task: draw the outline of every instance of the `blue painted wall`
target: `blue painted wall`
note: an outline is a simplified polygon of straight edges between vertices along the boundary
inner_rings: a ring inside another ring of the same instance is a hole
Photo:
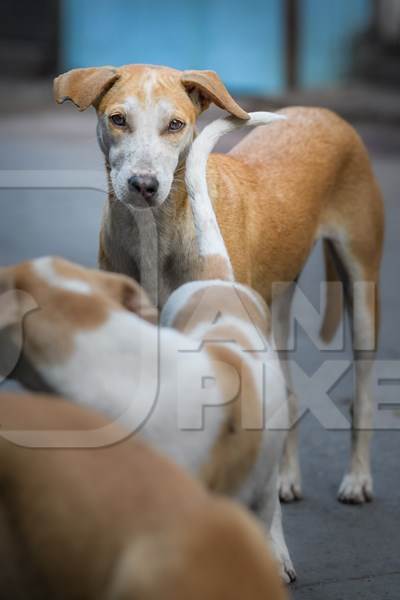
[[[62,58],[64,68],[107,64],[144,63],[165,64],[179,68],[211,68],[217,70],[228,86],[236,91],[262,93],[280,91],[284,84],[284,42],[282,29],[279,25],[282,19],[282,0],[276,0],[127,0],[63,0],[62,30],[63,34]]]
[[[301,33],[302,43],[300,48],[299,65],[299,76],[303,87],[321,87],[343,81],[348,76],[351,69],[352,47],[355,37],[366,30],[372,17],[373,5],[371,0],[301,0],[301,7],[299,29]]]
[[[106,64],[144,63],[165,64],[179,68],[214,68],[234,92],[261,94],[281,92],[285,89],[285,47],[284,0],[62,0],[62,62],[65,69],[81,66],[92,66]],[[300,16],[299,24],[301,44],[299,58],[300,82],[303,87],[320,86],[339,82],[347,75],[351,57],[351,44],[355,34],[367,27],[371,14],[372,0],[299,0]]]

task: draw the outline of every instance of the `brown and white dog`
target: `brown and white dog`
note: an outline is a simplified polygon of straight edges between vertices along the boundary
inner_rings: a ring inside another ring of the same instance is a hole
[[[358,310],[353,319],[354,348],[366,350],[369,358],[374,349],[377,331],[377,290],[383,233],[383,214],[381,198],[365,148],[355,131],[341,119],[328,111],[310,108],[293,108],[280,111],[288,119],[254,131],[227,155],[212,154],[208,164],[208,187],[234,270],[235,280],[255,288],[268,304],[273,298],[273,283],[291,282],[297,278],[316,240],[323,238],[327,265],[327,280],[343,280],[346,284],[346,300],[352,306],[354,284],[369,282],[371,286],[358,286],[357,299]],[[178,71],[170,68],[141,65],[129,65],[118,68],[110,67],[73,70],[55,79],[55,96],[58,103],[70,100],[82,111],[94,105],[98,116],[98,139],[105,158],[110,190],[100,237],[99,263],[103,269],[125,273],[140,281],[158,305],[162,307],[173,290],[194,278],[198,253],[194,225],[184,180],[186,158],[194,137],[197,116],[213,102],[239,119],[247,120],[249,116],[232,98],[217,75],[210,71]],[[360,503],[372,499],[372,488],[369,449],[372,424],[372,399],[370,385],[371,361],[357,361],[351,463],[339,490],[339,500]],[[280,492],[284,501],[301,497],[301,484],[297,453],[297,435],[294,427],[289,434],[282,466]],[[289,299],[285,294],[277,305],[278,321],[275,332],[279,347],[287,348]],[[335,295],[329,294],[326,320],[322,331],[327,340],[337,327],[339,313],[335,305]],[[297,418],[297,404],[288,372],[287,383],[290,390],[290,419],[293,424]],[[152,210],[135,210],[145,206]]]
[[[56,397],[2,394],[0,398],[0,421],[3,429],[0,438],[0,597],[21,600],[152,600],[242,600],[247,597],[256,600],[282,600],[286,598],[275,564],[271,559],[265,540],[256,522],[242,509],[230,501],[213,496],[175,465],[137,439],[128,438],[116,425],[111,426],[125,441],[102,448],[75,448],[73,436],[65,438],[73,444],[55,449],[51,431],[61,437],[71,431],[78,432],[82,438],[89,432],[109,425],[105,418],[91,411],[75,406]],[[41,448],[12,444],[9,439],[29,444],[33,434],[40,434]]]
[[[168,300],[160,317],[164,328],[158,331],[154,325],[155,313],[141,287],[127,277],[86,270],[57,259],[41,259],[0,272],[0,289],[5,292],[2,329],[6,329],[37,304],[40,310],[29,313],[24,320],[24,354],[16,374],[31,388],[42,380],[48,387],[84,405],[94,407],[119,420],[132,431],[139,428],[146,439],[203,480],[210,489],[237,497],[259,515],[267,533],[271,533],[274,550],[282,565],[284,578],[291,581],[296,577],[283,536],[277,488],[278,467],[288,422],[284,380],[268,334],[269,324],[266,305],[256,293],[245,286],[233,284],[233,271],[208,193],[206,179],[207,156],[220,136],[238,126],[237,121],[221,119],[205,129],[193,145],[188,160],[187,182],[200,253],[195,281],[181,286]],[[276,117],[268,113],[253,113],[252,124],[267,123]],[[18,342],[16,330],[8,338]],[[136,314],[123,310],[121,304]]]
[[[110,416],[131,431],[139,430],[144,439],[202,480],[211,490],[230,495],[238,499],[258,515],[267,533],[271,533],[276,554],[281,562],[286,580],[293,580],[295,575],[283,537],[277,487],[278,470],[288,423],[286,393],[283,377],[272,347],[265,335],[267,326],[266,309],[262,302],[243,286],[233,286],[227,282],[198,282],[191,288],[180,289],[166,306],[163,321],[183,330],[185,335],[171,328],[158,328],[124,307],[141,307],[138,314],[154,316],[139,286],[124,276],[88,270],[59,259],[45,258],[0,270],[0,284],[6,308],[0,315],[2,358],[10,369],[14,350],[23,338],[23,352],[13,375],[30,389],[54,391],[84,406],[94,408]]]
[[[0,290],[3,294],[0,315],[1,356],[4,362],[2,372],[13,367],[14,349],[22,345],[22,353],[13,375],[29,388],[52,390],[84,406],[94,408],[112,417],[130,431],[139,431],[144,439],[202,480],[210,490],[234,496],[258,515],[267,535],[271,535],[274,551],[281,564],[285,581],[294,580],[295,574],[283,536],[277,486],[278,469],[288,424],[286,389],[278,359],[267,336],[268,318],[264,302],[248,288],[225,281],[208,281],[208,274],[216,265],[216,256],[203,262],[205,280],[187,284],[176,291],[165,306],[161,321],[167,326],[159,329],[154,325],[155,313],[140,286],[125,276],[85,269],[60,259],[43,258],[0,270]],[[219,257],[219,270],[225,257]]]
[[[154,314],[140,286],[125,276],[89,270],[57,258],[42,258],[0,270],[0,289],[3,293],[0,320],[1,355],[6,367],[11,368],[15,348],[22,347],[22,354],[12,375],[30,389],[53,391],[83,406],[101,411],[130,431],[138,431],[146,441],[198,477],[212,490],[238,499],[258,515],[267,535],[271,533],[274,551],[281,562],[285,580],[294,580],[295,574],[283,536],[277,485],[278,469],[288,424],[286,389],[278,360],[266,335],[268,321],[264,303],[245,287],[222,281],[192,283],[177,290],[166,306],[162,320],[167,327],[159,328],[136,314],[148,316],[154,321]],[[181,329],[183,334],[168,325]]]

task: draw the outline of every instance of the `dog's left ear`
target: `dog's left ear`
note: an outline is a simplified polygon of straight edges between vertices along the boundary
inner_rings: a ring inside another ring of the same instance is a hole
[[[216,105],[239,119],[246,120],[250,118],[249,114],[240,107],[232,97],[216,72],[208,70],[191,70],[189,71],[184,71],[182,75],[182,83],[193,100],[199,107],[201,112],[207,109],[211,102],[215,103]]]
[[[88,68],[74,69],[57,77],[54,81],[54,95],[56,102],[60,104],[70,100],[77,107],[79,111],[84,111],[90,106],[96,104],[100,99],[120,77],[116,69],[112,67],[98,67],[93,68]]]

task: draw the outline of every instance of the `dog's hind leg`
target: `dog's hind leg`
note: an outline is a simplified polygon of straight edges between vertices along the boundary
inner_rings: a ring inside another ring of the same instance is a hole
[[[347,214],[347,220],[343,222],[339,234],[332,239],[331,246],[345,290],[345,300],[349,315],[352,329],[355,381],[355,394],[351,412],[352,416],[352,444],[350,466],[339,488],[338,499],[343,502],[359,504],[372,500],[373,484],[370,463],[370,445],[373,422],[372,371],[379,326],[379,272],[383,239],[383,214],[381,198],[376,186],[372,185],[351,202],[351,210]]]
[[[372,499],[373,486],[370,463],[370,443],[372,434],[373,418],[372,373],[374,354],[376,347],[378,328],[378,273],[376,269],[359,260],[350,246],[334,244],[338,255],[344,267],[345,299],[352,329],[355,381],[355,394],[351,409],[352,419],[352,443],[350,467],[341,484],[338,497],[341,502],[361,504]]]

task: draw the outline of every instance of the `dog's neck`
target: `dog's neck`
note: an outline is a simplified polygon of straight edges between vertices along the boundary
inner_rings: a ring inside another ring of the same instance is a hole
[[[122,272],[138,280],[148,293],[155,304],[161,307],[174,289],[194,278],[195,272],[201,272],[201,262],[196,249],[197,245],[192,213],[188,198],[184,177],[186,166],[186,160],[177,168],[169,196],[160,207],[147,210],[130,209],[117,200],[111,183],[109,168],[106,164],[109,186],[109,193],[107,227],[110,228],[109,235],[113,238],[112,255],[111,270]],[[120,245],[120,250],[116,252],[116,245]]]

